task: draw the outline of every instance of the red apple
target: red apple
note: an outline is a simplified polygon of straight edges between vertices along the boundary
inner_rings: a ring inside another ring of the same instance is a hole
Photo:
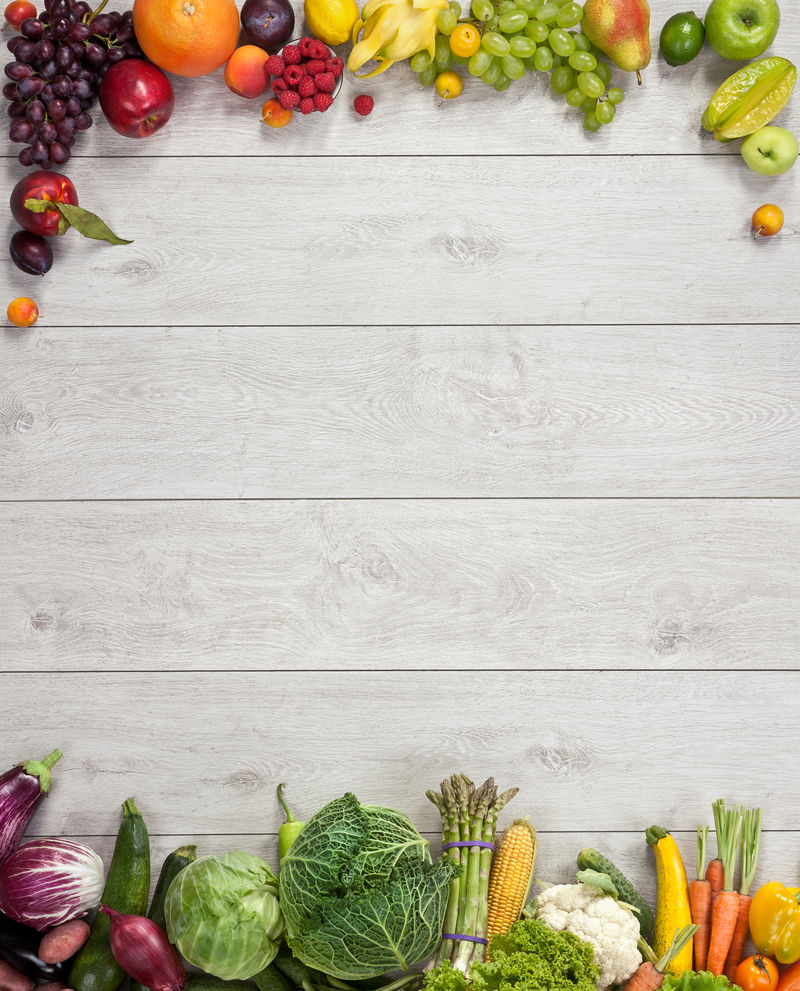
[[[169,120],[174,108],[174,93],[168,78],[160,68],[145,60],[132,58],[111,65],[103,78],[99,91],[99,100],[101,108],[110,125],[121,134],[132,137],[147,137],[159,129]]]
[[[25,206],[25,201],[29,198],[78,205],[78,196],[73,183],[63,174],[46,170],[39,170],[25,176],[17,182],[12,191],[10,201],[12,215],[25,230],[46,237],[64,234],[69,226],[57,209],[48,209],[40,213],[32,211]]]

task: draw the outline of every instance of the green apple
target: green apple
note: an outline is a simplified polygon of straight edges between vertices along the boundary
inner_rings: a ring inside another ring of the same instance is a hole
[[[763,53],[773,41],[777,33],[780,21],[780,13],[777,0],[712,0],[705,17],[705,27],[706,37],[712,49],[724,58],[743,61],[755,58]]]
[[[775,126],[764,126],[745,138],[741,147],[742,156],[749,167],[759,174],[771,176],[780,175],[791,168],[798,156],[798,142],[794,134],[786,128]]]

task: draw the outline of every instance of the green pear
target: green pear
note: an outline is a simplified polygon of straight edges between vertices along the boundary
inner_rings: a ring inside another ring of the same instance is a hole
[[[586,0],[581,25],[584,35],[623,71],[635,72],[641,85],[640,71],[648,65],[651,59],[650,30],[650,10],[647,0]]]

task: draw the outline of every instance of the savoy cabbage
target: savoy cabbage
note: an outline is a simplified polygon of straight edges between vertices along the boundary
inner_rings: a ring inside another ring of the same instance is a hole
[[[428,845],[405,814],[392,809],[360,804],[352,793],[329,803],[308,821],[281,862],[280,901],[286,924],[286,941],[297,957],[307,965],[346,981],[374,977],[398,968],[405,969],[426,959],[439,944],[450,883],[461,869],[448,857],[432,863]]]

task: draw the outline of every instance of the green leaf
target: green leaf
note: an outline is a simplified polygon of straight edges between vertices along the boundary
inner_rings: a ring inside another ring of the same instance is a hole
[[[612,897],[616,900],[620,899],[617,887],[608,875],[591,869],[576,872],[576,879],[578,882],[599,890],[604,894]]]
[[[81,234],[88,238],[106,241],[113,245],[121,245],[133,243],[132,241],[123,239],[114,234],[101,218],[95,214],[76,205],[59,202],[53,204],[59,211],[67,222]]]
[[[27,198],[24,202],[25,208],[35,213],[43,213],[54,207],[52,201],[34,198]]]

